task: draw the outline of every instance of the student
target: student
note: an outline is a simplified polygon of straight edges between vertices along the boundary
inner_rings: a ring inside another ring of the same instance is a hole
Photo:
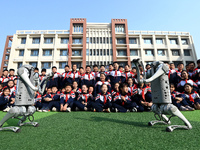
[[[200,59],[198,60],[197,61],[197,68],[194,69],[192,77],[193,80],[196,81],[198,77],[198,73],[200,73]]]
[[[4,88],[8,87],[10,90],[10,95],[15,96],[16,87],[14,85],[14,81],[13,80],[9,80],[7,86],[4,87]]]
[[[41,75],[39,75],[39,78],[41,82],[42,80],[46,75],[46,69],[44,67],[41,71]]]
[[[112,88],[113,90],[114,88],[115,83],[121,83],[125,82],[125,76],[123,72],[119,70],[118,71],[119,66],[117,62],[115,62],[113,63],[114,69],[114,70],[110,72],[109,76],[108,77],[109,80]]]
[[[134,74],[130,71],[130,67],[127,63],[127,65],[125,65],[125,70],[124,75],[125,73],[126,82],[128,82],[128,78],[135,78],[135,74]]]
[[[178,68],[177,72],[177,76],[178,80],[177,83],[179,83],[182,77],[181,76],[181,72],[182,72],[184,68],[184,64],[181,62],[180,62],[177,67]]]
[[[119,83],[115,83],[114,88],[111,92],[112,98],[113,100],[114,98],[114,97],[119,95],[120,93],[120,88],[119,90],[120,84]]]
[[[132,67],[132,70],[131,71],[134,75],[134,77],[137,73],[136,67]]]
[[[16,88],[18,78],[15,78],[14,81],[14,85]]]
[[[39,73],[39,69],[36,67],[35,66],[34,71],[35,73]]]
[[[126,83],[122,83],[120,86],[120,94],[115,96],[113,100],[112,105],[115,110],[115,112],[122,112],[133,111],[133,112],[137,111],[137,107],[138,107],[136,103],[131,101],[131,98],[128,93],[128,84]]]
[[[89,94],[95,95],[94,94],[94,86],[93,85],[89,85],[88,90]]]
[[[192,107],[193,107],[198,110],[200,110],[200,99],[199,95],[195,90],[194,92],[193,87],[190,83],[186,83],[184,86],[184,90],[186,90],[182,93],[184,93],[188,104]]]
[[[77,99],[77,101],[74,101],[74,105],[76,108],[76,110],[86,111],[91,109],[92,107],[93,102],[93,98],[92,94],[90,94],[88,93],[88,89],[87,85],[83,85],[82,88],[82,93],[80,93]]]
[[[195,109],[191,107],[190,107],[186,100],[185,101],[185,97],[183,93],[182,95],[180,92],[175,91],[175,86],[172,82],[170,85],[170,89],[172,102],[179,110],[183,111],[187,111],[189,110],[193,111]]]
[[[170,83],[172,83],[176,85],[177,83],[177,70],[175,70],[175,66],[174,63],[170,63],[170,66],[168,74],[169,82]]]
[[[62,72],[61,81],[61,87],[63,88],[64,87],[65,89],[65,85],[69,83],[70,83],[68,74],[70,73],[69,69],[70,70],[68,65],[65,65],[65,69],[64,67],[65,72],[63,74]]]
[[[14,75],[15,71],[14,69],[9,69],[9,75],[8,76],[9,80],[13,80],[17,78],[18,77]]]
[[[0,83],[0,97],[3,93],[3,85],[4,84]]]
[[[92,72],[95,78],[96,81],[99,74],[98,70],[98,66],[97,65],[93,65],[93,72]]]
[[[10,107],[14,106],[15,99],[10,95],[10,89],[8,88],[4,88],[3,91],[2,95],[0,97],[0,110],[4,110],[2,111],[7,112],[10,110]]]
[[[136,90],[134,89],[137,89],[138,85],[137,86],[137,81],[134,77],[134,79],[130,77],[128,79],[128,90],[131,96],[133,96],[135,94]]]
[[[9,82],[8,71],[6,68],[4,71],[3,69],[3,74],[4,75],[0,76],[0,83],[4,84],[3,85],[3,86],[7,86],[7,85],[8,80]]]
[[[83,67],[79,67],[79,72],[81,76],[81,78],[84,74],[84,68]]]
[[[108,87],[108,92],[111,93],[111,87],[110,83],[106,81],[106,75],[103,73],[101,73],[100,76],[100,81],[98,81],[95,85],[94,93],[94,97],[96,97],[99,92],[100,94],[101,90],[101,86],[104,84],[106,84]]]
[[[54,66],[52,67],[52,71],[54,75],[47,83],[47,87],[51,87],[56,86],[59,90],[61,87],[61,74],[57,72],[57,68],[58,67]]]
[[[196,76],[197,80],[196,78],[195,84],[196,83],[198,87],[198,92],[200,95],[200,72],[198,72]]]
[[[146,111],[150,111],[150,109],[153,103],[152,104],[151,88],[147,85],[143,83],[142,82],[139,86],[138,84],[138,87],[134,93],[133,99],[134,103],[135,101],[139,107],[138,106],[138,111],[141,112]]]
[[[59,104],[60,100],[60,92],[58,92],[58,88],[55,86],[54,85],[51,89],[51,93],[45,94],[47,95],[43,98],[44,100],[43,104],[42,102],[43,107],[42,107],[41,111],[45,112],[49,112],[47,111],[52,110],[53,107],[56,107],[57,110],[60,110],[60,102]]]
[[[195,91],[198,91],[198,87],[194,81],[190,79],[189,78],[188,74],[186,70],[183,70],[181,74],[182,79],[181,80],[177,85],[177,91],[181,92],[181,94],[184,90],[184,86],[186,83],[190,83],[193,87]]]
[[[110,109],[112,105],[111,102],[112,98],[110,93],[108,91],[108,86],[106,84],[102,84],[101,87],[101,93],[97,94],[97,97],[95,99],[95,103],[93,104],[94,110],[94,111],[99,112],[110,112]]]
[[[43,112],[39,110],[42,109],[42,97],[40,93],[36,91],[35,90],[34,103],[35,108],[36,106],[37,111],[41,112]]]
[[[93,73],[91,73],[91,67],[90,66],[86,66],[86,73],[84,73],[84,75],[82,77],[81,81],[81,85],[82,85],[86,84],[89,88],[89,85],[93,85],[94,86],[96,82],[95,79],[95,77]]]
[[[73,70],[68,73],[68,81],[71,85],[72,84],[74,80],[75,81],[78,83],[79,86],[81,80],[81,76],[79,72],[77,70],[77,65],[75,64],[73,64],[72,69]]]
[[[71,108],[73,107],[73,103],[75,98],[75,94],[72,90],[72,86],[69,84],[68,83],[65,87],[65,93],[60,96],[60,111],[67,112],[71,112]]]
[[[79,95],[79,93],[80,95],[82,91],[81,90],[78,86],[78,85],[77,81],[73,81],[72,85],[73,89],[72,91],[75,93],[75,99],[76,101]]]
[[[105,81],[106,80],[107,82],[107,72],[105,70],[105,66],[103,65],[100,66],[100,71],[97,75],[96,80],[96,82],[100,81],[100,77],[101,73],[104,73],[106,77]]]
[[[119,66],[119,71],[124,72],[124,70],[123,66]]]
[[[194,62],[190,62],[188,65],[188,74],[190,79],[192,79],[194,72],[195,67],[195,63]]]

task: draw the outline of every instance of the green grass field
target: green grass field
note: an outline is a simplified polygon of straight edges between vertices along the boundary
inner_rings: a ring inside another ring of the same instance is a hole
[[[77,112],[65,113],[59,112],[35,113],[35,119],[40,123],[40,127],[25,126],[21,127],[21,133],[15,133],[11,131],[0,131],[0,149],[4,150],[9,149],[15,149],[19,150],[26,149],[72,149],[76,150],[89,149],[118,149],[122,150],[127,149],[134,149],[138,150],[147,149],[177,150],[192,149],[196,150],[200,149],[199,141],[200,137],[200,111],[196,111],[192,112],[182,112],[191,123],[194,129],[190,130],[184,130],[178,129],[171,132],[165,132],[167,125],[157,125],[150,127],[147,125],[149,121],[154,120],[153,112],[133,113],[105,113],[83,112]],[[17,124],[18,120],[16,119],[11,119],[6,122],[4,126],[13,126]],[[184,124],[177,117],[171,118],[172,124]],[[6,113],[0,112],[0,119],[2,119]]]

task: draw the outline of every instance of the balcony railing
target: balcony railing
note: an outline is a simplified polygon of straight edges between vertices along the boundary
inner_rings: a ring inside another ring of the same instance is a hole
[[[17,29],[16,34],[68,34],[71,32],[68,30],[18,30]]]

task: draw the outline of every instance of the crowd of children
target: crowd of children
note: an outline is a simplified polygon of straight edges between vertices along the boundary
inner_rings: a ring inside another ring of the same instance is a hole
[[[81,67],[77,70],[76,64],[73,64],[71,72],[68,65],[65,66],[64,73],[58,73],[56,66],[52,66],[53,77],[48,81],[44,95],[41,95],[37,92],[35,92],[35,106],[39,112],[58,111],[64,112],[79,111],[109,112],[138,112],[149,111],[152,105],[151,84],[138,84],[137,79],[136,68],[132,66],[132,70],[128,64],[124,68],[120,66],[115,62],[109,65],[109,69],[107,72],[104,65],[100,65],[100,72],[97,65],[93,65],[93,71],[91,71],[91,66]],[[195,63],[192,62],[187,65],[185,71],[183,63],[179,63],[176,71],[174,63],[168,64],[170,69],[169,68],[168,76],[170,84],[170,89],[172,102],[176,107],[182,111],[192,111],[200,109],[200,99],[199,95],[200,91],[200,59],[197,62],[197,66],[195,69]],[[17,80],[18,77],[14,75],[16,71],[13,69],[8,70],[4,70],[3,74],[0,78],[0,110],[5,111],[10,111],[8,110],[15,105],[15,96]],[[142,79],[145,71],[151,69],[151,65],[147,64],[144,71],[140,66],[140,78]],[[39,77],[41,81],[46,75],[46,69],[42,69],[41,74]],[[35,67],[35,72],[39,73],[39,69]]]

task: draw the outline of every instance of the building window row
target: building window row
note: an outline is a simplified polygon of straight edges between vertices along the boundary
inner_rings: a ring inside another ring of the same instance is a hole
[[[178,39],[176,38],[171,38],[169,39],[170,43],[170,44],[174,45],[178,45]],[[153,44],[152,38],[144,38],[143,41],[144,39],[144,44]],[[156,38],[156,44],[164,44],[164,39],[160,38]],[[188,39],[181,39],[182,46],[183,45],[188,45]]]
[[[113,54],[112,49],[89,49],[91,50],[87,49],[86,51],[86,55],[89,56],[89,55],[92,56],[106,56],[107,55],[108,56]]]
[[[91,38],[87,37],[86,42],[92,44],[110,44],[108,43],[112,44],[112,38],[110,37],[111,38],[107,37],[89,37]]]
[[[77,33],[75,32],[82,33],[83,33],[83,25],[81,24],[74,24],[73,27],[73,32],[74,32]]]
[[[124,33],[125,31],[125,25],[121,24],[116,24],[115,27],[115,32],[120,33]]]
[[[101,62],[97,61],[99,62],[94,61],[90,61],[89,63],[87,60],[86,64],[92,66],[93,65],[97,65],[98,66],[103,65],[108,66],[108,65],[113,63],[114,62],[106,61],[99,61]]]

